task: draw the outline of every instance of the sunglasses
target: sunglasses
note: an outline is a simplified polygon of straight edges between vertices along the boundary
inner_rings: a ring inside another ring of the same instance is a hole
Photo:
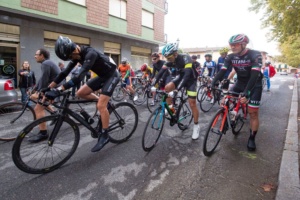
[[[175,55],[171,54],[173,55],[166,56],[167,59],[169,59],[173,57]]]
[[[152,62],[153,61],[157,60],[157,58],[152,58]]]

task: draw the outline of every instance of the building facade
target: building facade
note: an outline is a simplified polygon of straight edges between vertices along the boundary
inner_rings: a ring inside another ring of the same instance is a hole
[[[67,36],[80,45],[89,45],[112,57],[118,65],[122,58],[127,58],[134,69],[139,68],[145,62],[150,63],[150,56],[152,52],[158,51],[159,45],[164,44],[164,17],[166,13],[167,5],[166,0],[49,0],[45,1],[39,0],[1,0],[0,11],[0,71],[1,75],[17,79],[17,72],[21,67],[23,61],[28,60],[32,68],[35,72],[38,79],[40,75],[40,64],[36,63],[34,56],[37,49],[42,48],[46,48],[50,53],[50,59],[57,63],[60,61],[56,56],[54,52],[54,45],[56,40],[59,35]]]

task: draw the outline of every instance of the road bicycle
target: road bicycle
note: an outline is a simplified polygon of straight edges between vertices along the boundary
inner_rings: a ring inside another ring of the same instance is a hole
[[[230,92],[224,94],[224,98],[221,106],[212,118],[210,122],[203,141],[203,152],[205,156],[210,156],[214,152],[218,145],[223,135],[225,135],[227,131],[231,129],[233,134],[236,135],[240,132],[245,122],[244,121],[247,116],[247,104],[240,104],[240,93]],[[217,88],[213,89],[222,92],[222,90]]]
[[[170,126],[178,125],[179,129],[186,130],[191,123],[193,118],[191,110],[187,102],[188,97],[182,93],[179,95],[175,95],[174,100],[175,98],[175,103],[172,108],[167,104],[166,99],[169,95],[165,91],[157,90],[156,93],[158,94],[162,94],[162,98],[159,107],[154,110],[149,117],[143,132],[142,141],[142,146],[144,151],[151,151],[154,147],[158,141],[162,132],[165,123],[165,119],[170,120]]]
[[[96,104],[97,100],[69,100],[70,91],[66,91],[61,94],[63,98],[60,105],[54,103],[53,105],[60,111],[56,114],[44,117],[37,120],[28,125],[20,132],[13,145],[12,154],[13,161],[19,169],[27,173],[36,174],[48,173],[58,168],[70,159],[76,150],[80,139],[80,130],[74,120],[79,122],[90,131],[93,138],[98,138],[98,134],[102,129],[101,116],[97,117],[98,121],[93,120],[84,110],[80,111],[81,115],[69,108],[70,103],[71,104],[92,102]],[[109,102],[107,106],[110,114],[108,133],[109,132],[110,143],[121,143],[127,141],[132,135],[136,129],[138,121],[138,114],[136,108],[131,104],[127,102],[121,102],[116,104]],[[49,136],[46,140],[36,143],[29,142],[30,138],[36,136],[39,132],[39,125],[46,122]],[[91,126],[96,123],[95,127]]]
[[[140,86],[137,88],[133,85],[132,87],[135,92],[135,95],[132,95],[130,91],[126,88],[126,83],[124,82],[120,79],[120,84],[119,84],[116,86],[112,95],[112,99],[117,102],[119,102],[123,100],[128,96],[131,101],[132,99],[133,104],[138,105],[140,105],[141,100],[139,100],[145,98],[142,95],[142,86]],[[136,94],[138,98],[135,101],[134,98]]]
[[[17,135],[20,131],[22,129],[28,124],[32,122],[36,119],[36,115],[33,107],[29,105],[40,103],[39,100],[34,100],[32,99],[28,96],[24,104],[20,102],[13,102],[0,105],[0,118],[1,122],[0,129],[0,141],[12,141],[16,139]],[[54,114],[56,112],[45,106],[45,110],[50,114]],[[9,126],[10,124],[11,129],[7,129],[8,124]]]

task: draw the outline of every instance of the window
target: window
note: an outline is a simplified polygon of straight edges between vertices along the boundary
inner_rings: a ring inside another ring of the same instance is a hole
[[[122,0],[110,0],[109,3],[109,14],[123,19],[126,19],[126,8],[127,4],[126,1]]]
[[[147,11],[143,10],[142,13],[142,25],[153,29],[153,13],[151,13]]]
[[[67,1],[77,4],[84,6],[86,6],[86,0],[67,0]]]

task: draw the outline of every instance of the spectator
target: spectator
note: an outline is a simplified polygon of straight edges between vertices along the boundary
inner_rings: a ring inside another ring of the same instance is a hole
[[[20,77],[19,82],[19,86],[21,93],[22,97],[21,98],[22,103],[25,104],[26,100],[28,97],[27,93],[27,89],[34,86],[36,84],[36,80],[34,72],[30,70],[30,65],[28,61],[24,61],[22,65],[22,69],[18,72],[18,74]]]

